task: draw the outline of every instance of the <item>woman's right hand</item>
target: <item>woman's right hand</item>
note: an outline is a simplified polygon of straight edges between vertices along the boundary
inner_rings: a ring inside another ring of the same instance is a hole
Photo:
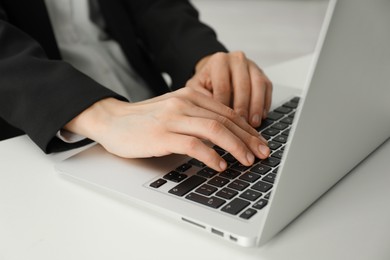
[[[197,91],[188,88],[184,88],[149,100],[136,103],[129,103],[110,98],[100,100],[84,111],[66,125],[64,129],[89,138],[99,143],[109,152],[124,158],[137,158],[161,156],[172,154],[186,154],[203,162],[208,166],[218,171],[226,170],[227,164],[216,151],[207,145],[204,141],[209,141],[219,146],[229,152],[241,163],[248,166],[254,163],[255,157],[263,159],[268,157],[270,153],[266,140],[240,116],[230,108]]]

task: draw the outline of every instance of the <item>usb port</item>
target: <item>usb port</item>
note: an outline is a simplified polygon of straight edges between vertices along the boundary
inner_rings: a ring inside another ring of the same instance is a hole
[[[224,233],[221,231],[217,230],[213,228],[211,228],[211,232],[222,237],[224,236]]]
[[[237,238],[231,235],[229,237],[231,241],[237,242]]]

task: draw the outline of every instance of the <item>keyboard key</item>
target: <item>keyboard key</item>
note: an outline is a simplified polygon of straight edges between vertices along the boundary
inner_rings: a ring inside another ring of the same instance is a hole
[[[276,129],[272,128],[268,128],[263,131],[261,133],[269,136],[273,136],[277,135],[280,131]]]
[[[283,130],[287,128],[288,126],[288,125],[284,123],[278,122],[279,123],[274,123],[276,124],[272,125],[271,129],[272,128],[279,130]]]
[[[223,156],[226,152],[226,151],[218,146],[215,146],[213,147],[216,152],[221,156]]]
[[[237,160],[234,156],[229,153],[228,153],[223,156],[222,157],[225,161],[231,165],[232,164],[233,164],[237,162]]]
[[[192,166],[191,164],[185,163],[176,168],[176,171],[180,172],[184,172],[191,168]]]
[[[262,193],[249,189],[245,191],[239,196],[239,197],[252,201],[254,201],[259,198],[262,194]]]
[[[284,115],[280,113],[272,111],[273,112],[269,112],[267,118],[269,120],[276,121],[283,117]]]
[[[271,168],[267,166],[260,164],[256,164],[258,165],[254,165],[250,170],[251,172],[263,175],[267,173],[267,172],[271,170]]]
[[[300,99],[299,97],[295,97],[289,101],[291,101],[291,102],[295,103],[299,103]]]
[[[168,182],[167,181],[163,179],[159,179],[155,181],[148,186],[155,188],[158,188],[164,184]]]
[[[243,172],[249,169],[252,166],[246,166],[238,162],[234,164],[231,167],[231,169],[233,169],[240,172]]]
[[[214,208],[218,208],[226,202],[226,201],[216,197],[212,197],[210,198],[194,193],[189,193],[185,198],[195,202]]]
[[[292,109],[296,109],[298,105],[298,103],[293,102],[289,101],[291,102],[288,102],[282,105],[285,107],[291,108]]]
[[[262,159],[262,164],[264,164],[268,166],[275,167],[280,163],[280,160],[276,158],[272,157],[268,157],[270,158],[267,158],[263,160]]]
[[[212,179],[208,181],[208,184],[218,187],[222,187],[228,183],[229,181],[228,179],[218,176],[217,176]]]
[[[197,175],[207,178],[211,178],[218,173],[218,172],[208,167],[205,167],[205,168],[197,172]]]
[[[242,213],[241,213],[240,217],[244,219],[249,219],[258,212],[255,209],[249,208],[247,209]]]
[[[223,189],[216,193],[215,195],[223,198],[226,199],[230,200],[231,199],[238,194],[238,192],[234,190],[227,188],[223,188]]]
[[[264,193],[270,190],[273,186],[272,184],[266,182],[260,181],[259,181],[250,188],[257,190],[261,192],[265,192]]]
[[[293,109],[287,107],[281,106],[274,110],[276,112],[284,114],[288,114],[288,113],[292,112]]]
[[[187,163],[189,163],[194,166],[196,166],[202,168],[206,166],[203,162],[200,162],[199,160],[192,158],[194,159],[192,159]]]
[[[268,200],[262,199],[260,199],[260,200],[256,202],[253,206],[253,208],[257,209],[259,210],[263,208],[268,204]]]
[[[283,155],[283,151],[279,150],[280,151],[277,151],[273,153],[272,153],[271,157],[275,157],[276,158],[281,159]]]
[[[261,176],[261,175],[249,172],[246,173],[239,177],[239,179],[240,179],[250,182],[254,182],[260,178]]]
[[[272,173],[269,173],[269,174],[262,178],[262,180],[273,184],[275,182],[276,174]]]
[[[241,191],[248,187],[250,184],[246,182],[239,180],[235,180],[231,182],[227,187],[240,191]]]
[[[165,179],[175,182],[180,182],[189,176],[186,175],[175,171],[172,171],[170,172],[164,176],[162,177]]]
[[[169,193],[179,196],[182,196],[186,194],[190,191],[194,189],[204,182],[206,181],[206,179],[202,177],[195,175],[193,175],[170,190],[169,189]]]
[[[271,192],[270,192],[263,197],[268,200],[269,200],[271,195]]]
[[[250,204],[249,202],[238,198],[236,198],[222,208],[221,211],[234,215],[238,214],[241,211],[245,208]]]
[[[255,129],[259,132],[263,130],[275,122],[272,120],[266,119],[262,121],[260,127],[259,127]]]
[[[293,123],[293,118],[291,117],[285,117],[285,118],[280,121],[280,122],[290,125]]]
[[[271,141],[267,143],[269,144],[268,145],[271,150],[275,150],[282,146],[282,144],[280,143],[275,142]]]
[[[206,196],[208,196],[217,191],[218,189],[212,186],[205,184],[199,187],[199,188],[194,191],[201,194],[202,194]]]
[[[281,134],[285,136],[289,136],[290,132],[291,129],[286,129],[288,130],[283,131]]]
[[[262,133],[262,135],[261,133],[262,137],[266,139],[266,140],[270,140],[271,138],[271,136],[267,135]]]
[[[287,142],[287,139],[288,137],[284,135],[280,135],[275,137],[274,136],[273,141],[281,143],[283,143],[283,144]]]
[[[219,174],[219,176],[230,179],[234,179],[240,175],[241,173],[238,171],[231,169],[226,169],[226,170]]]

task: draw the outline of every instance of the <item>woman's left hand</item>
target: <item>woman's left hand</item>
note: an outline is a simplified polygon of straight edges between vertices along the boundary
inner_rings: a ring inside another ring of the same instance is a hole
[[[272,83],[258,66],[252,61],[247,58],[243,52],[238,51],[227,53],[216,53],[205,57],[197,63],[194,76],[186,83],[186,87],[192,88],[212,97],[226,105],[231,107],[249,123],[254,127],[258,127],[261,123],[262,119],[266,118],[271,105],[272,93]]]

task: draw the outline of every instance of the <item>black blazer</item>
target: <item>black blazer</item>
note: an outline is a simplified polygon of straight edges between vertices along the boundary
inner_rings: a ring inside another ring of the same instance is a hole
[[[106,97],[125,99],[97,83],[61,60],[61,56],[56,43],[45,5],[43,0],[0,0],[0,136],[25,132],[44,152],[60,151],[76,146],[63,143],[55,135],[66,123],[95,102]],[[154,92],[157,95],[182,87],[192,75],[195,63],[205,56],[220,51],[226,52],[226,48],[217,40],[215,32],[209,27],[198,21],[198,13],[187,0],[98,0],[102,13],[107,24],[107,31],[121,46],[129,62]],[[168,88],[161,76],[161,72],[169,73],[173,85]]]

